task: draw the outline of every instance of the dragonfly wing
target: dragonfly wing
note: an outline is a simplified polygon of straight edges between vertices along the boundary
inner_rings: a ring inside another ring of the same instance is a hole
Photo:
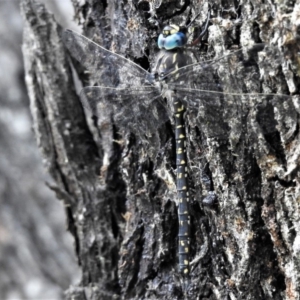
[[[297,125],[297,112],[293,103],[293,97],[288,95],[251,93],[247,94],[243,93],[224,93],[220,91],[222,85],[216,84],[210,88],[215,89],[211,91],[200,89],[184,88],[178,87],[176,91],[179,98],[190,111],[196,111],[198,118],[208,137],[217,137],[226,139],[230,136],[236,135],[237,140],[242,130],[249,130],[249,126],[256,129],[255,132],[260,132],[263,134],[270,134],[278,131],[280,126],[280,132],[286,133],[286,139],[295,132]]]
[[[126,128],[138,135],[144,134],[148,136],[154,132],[169,118],[168,109],[157,89],[153,88],[133,89],[115,88],[95,86],[96,87],[84,87],[80,95],[83,106],[89,110],[94,115],[99,117],[103,113],[110,113],[112,116],[116,125],[121,128]]]
[[[244,54],[246,50],[242,48],[231,52],[220,57],[215,59],[186,65],[176,70],[176,72],[173,71],[170,77],[172,76],[172,80],[178,83],[183,82],[195,82],[193,81],[199,82],[199,78],[205,85],[210,83],[211,81],[207,74],[216,74],[220,73],[228,75],[233,74],[236,70],[236,66],[232,71],[230,66],[235,65],[239,62],[246,64],[251,63],[256,54],[264,48],[264,44],[255,44],[247,51],[247,59]],[[229,80],[233,80],[235,78],[234,76]],[[166,73],[166,77],[170,76]],[[209,88],[206,89],[209,90]]]
[[[123,87],[132,85],[139,86],[149,85],[148,79],[151,78],[151,74],[133,62],[120,55],[112,52],[99,45],[86,37],[70,30],[67,30],[63,32],[62,38],[65,45],[73,57],[79,61],[82,65],[90,71],[94,80],[104,86],[117,86],[123,83]]]
[[[206,125],[206,132],[208,136],[218,136],[226,139],[230,136],[236,135],[238,140],[238,133],[246,129],[245,125],[258,126],[259,130],[264,134],[276,132],[281,122],[288,123],[288,120],[282,121],[283,116],[278,116],[278,112],[285,110],[285,114],[290,115],[294,121],[295,111],[292,96],[276,94],[246,93],[248,91],[259,90],[261,83],[256,64],[253,64],[253,53],[262,50],[262,44],[253,45],[253,51],[246,61],[244,60],[243,49],[235,51],[218,59],[206,62],[193,64],[178,69],[175,79],[169,83],[169,89],[175,89],[179,98],[183,101],[186,107],[191,111],[196,111],[203,125]],[[292,120],[290,124],[286,124],[292,131],[295,126]],[[278,56],[278,63],[280,59]]]

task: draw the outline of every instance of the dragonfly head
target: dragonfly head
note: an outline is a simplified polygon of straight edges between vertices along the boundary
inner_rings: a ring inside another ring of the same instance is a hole
[[[187,43],[189,38],[188,36],[188,32],[192,25],[200,14],[200,13],[196,15],[196,16],[190,23],[184,26],[178,26],[173,24],[165,26],[162,31],[158,38],[158,47],[161,49],[170,50],[179,48],[185,46]],[[208,9],[208,13],[204,28],[202,32],[196,38],[192,43],[191,45],[195,45],[200,42],[207,30],[211,12],[211,6],[209,5]]]
[[[181,27],[171,24],[173,25],[168,25],[164,27],[162,32],[159,36],[158,41],[158,47],[161,49],[170,50],[178,48],[184,46],[187,42],[187,32],[185,27]]]

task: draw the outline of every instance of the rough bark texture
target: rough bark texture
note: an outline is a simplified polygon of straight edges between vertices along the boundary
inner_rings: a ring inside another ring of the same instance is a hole
[[[31,126],[29,102],[24,80],[24,66],[21,49],[23,25],[18,1],[0,1],[0,125],[0,205],[0,299],[63,299],[64,290],[73,282],[77,281],[80,273],[72,247],[73,242],[71,236],[65,229],[65,215],[62,203],[56,200],[54,193],[44,183],[52,181],[43,168],[41,155],[35,141]]]
[[[133,136],[125,133],[108,117],[98,120],[97,126],[85,117],[75,90],[68,58],[60,39],[61,29],[43,6],[32,0],[23,0],[22,7],[25,20],[24,49],[27,82],[37,140],[45,159],[45,164],[57,185],[53,188],[66,205],[69,229],[74,236],[77,254],[83,274],[81,284],[66,291],[67,299],[203,299],[299,299],[300,256],[298,163],[299,159],[299,98],[295,95],[286,103],[294,109],[275,108],[273,114],[259,117],[277,124],[276,133],[264,134],[257,122],[249,122],[244,127],[233,128],[227,138],[206,138],[207,128],[195,115],[187,113],[189,176],[193,201],[191,206],[192,226],[192,267],[190,287],[184,296],[177,270],[177,213],[175,201],[173,131],[165,127],[159,134],[159,141],[147,149]],[[297,94],[299,81],[299,56],[298,41],[300,6],[292,2],[230,1],[224,2],[214,1],[213,12],[208,34],[206,51],[210,57],[218,56],[225,48],[262,42],[274,50],[266,52],[247,68],[247,74],[235,60],[231,66],[241,87],[249,92]],[[202,12],[198,18],[200,25],[206,19],[207,3],[196,1],[87,1],[82,7],[74,0],[77,19],[84,20],[84,34],[89,36],[96,31],[101,45],[142,64],[152,63],[157,52],[156,41],[158,30],[151,20],[162,20],[166,22],[183,23],[188,16]],[[211,179],[211,186],[217,195],[219,203],[211,208],[204,208],[201,201],[207,192],[202,183],[204,169]],[[249,108],[246,116],[256,120],[260,112]],[[219,74],[230,86],[230,80],[224,67]],[[85,82],[87,78],[80,67],[75,64],[80,78]]]

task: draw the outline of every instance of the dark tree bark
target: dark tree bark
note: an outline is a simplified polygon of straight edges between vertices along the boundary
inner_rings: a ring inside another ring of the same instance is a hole
[[[230,103],[223,102],[232,126],[225,137],[207,138],[216,121],[205,116],[187,112],[189,178],[193,200],[190,209],[192,219],[191,250],[192,269],[190,286],[185,295],[189,299],[299,299],[299,244],[298,229],[299,209],[298,164],[299,158],[298,91],[299,75],[298,36],[300,7],[292,2],[266,3],[260,1],[226,2],[213,1],[213,10],[207,40],[206,54],[212,58],[219,57],[227,49],[263,42],[266,47],[243,65],[239,59],[232,59],[229,70],[227,64],[217,72],[229,89],[233,82],[238,92],[275,93],[294,95],[287,99],[284,107],[280,102],[268,109],[266,114],[249,103],[241,113],[246,123],[234,125]],[[177,270],[177,216],[174,171],[173,131],[167,126],[148,139],[149,147],[139,142],[139,138],[124,131],[107,115],[99,119],[96,126],[90,117],[86,118],[75,90],[69,59],[61,41],[62,30],[43,6],[32,0],[23,0],[22,8],[25,21],[24,40],[24,53],[26,64],[26,75],[37,141],[44,155],[46,168],[57,183],[53,187],[58,197],[64,201],[70,230],[74,237],[75,249],[83,274],[80,284],[66,291],[67,299],[183,299],[184,295]],[[81,6],[73,0],[77,18],[84,21],[84,34],[89,37],[96,35],[98,43],[145,66],[153,63],[157,51],[156,40],[158,33],[154,20],[182,24],[189,17],[201,13],[197,20],[201,24],[206,19],[207,3],[196,1],[90,1]],[[209,209],[201,203],[209,188],[217,194],[218,203]],[[87,76],[74,61],[75,68],[81,80],[87,84]],[[270,124],[275,132],[263,132]]]

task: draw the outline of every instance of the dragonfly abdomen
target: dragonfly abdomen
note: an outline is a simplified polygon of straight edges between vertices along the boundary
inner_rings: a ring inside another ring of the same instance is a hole
[[[186,163],[187,165],[186,144],[186,136],[184,122],[184,116],[183,116],[185,109],[183,105],[179,100],[174,100],[175,122],[175,128],[176,150],[177,183],[176,185],[177,189],[178,201],[178,218],[179,222],[178,243],[179,269],[180,273],[185,276],[189,276],[189,263],[190,241],[190,225],[189,202],[189,198],[187,178],[187,170]]]

